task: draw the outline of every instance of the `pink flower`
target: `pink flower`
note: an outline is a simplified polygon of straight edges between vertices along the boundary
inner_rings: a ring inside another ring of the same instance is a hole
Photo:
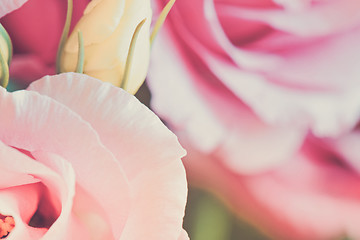
[[[190,153],[185,162],[191,183],[216,191],[239,213],[280,239],[320,239],[348,234],[356,239],[360,237],[360,233],[354,223],[359,222],[359,165],[354,152],[358,132],[351,132],[358,122],[360,111],[360,44],[360,16],[358,12],[360,2],[355,0],[307,1],[264,0],[260,1],[233,0],[221,1],[182,0],[176,3],[153,47],[149,84],[153,97],[152,104],[156,112],[171,126]],[[164,1],[159,1],[161,7]]]
[[[267,167],[287,158],[288,154],[298,149],[306,129],[310,129],[316,136],[335,136],[351,129],[357,122],[360,111],[360,70],[357,66],[360,61],[360,48],[357,43],[360,39],[360,15],[351,13],[360,5],[359,1],[352,0],[340,1],[323,1],[314,3],[309,1],[235,1],[191,1],[183,0],[174,6],[160,35],[155,43],[149,84],[154,97],[153,106],[158,113],[176,128],[184,129],[197,147],[206,152],[219,148],[227,148],[223,152],[231,162],[239,162],[238,144],[244,143],[247,148],[254,145],[250,138],[244,139],[244,121],[259,125],[262,129],[245,127],[258,142],[266,142],[268,153],[272,155],[265,164],[263,159],[252,161],[255,166],[246,165],[241,167],[246,171]],[[276,147],[280,142],[284,146],[280,149]],[[171,66],[162,67],[168,62],[172,62]]]
[[[263,0],[259,1],[236,0],[218,1],[197,0],[197,1],[184,0],[176,4],[170,15],[163,33],[163,38],[171,42],[170,53],[181,51],[181,59],[184,63],[183,69],[190,74],[202,74],[193,77],[192,85],[197,89],[204,85],[223,90],[227,95],[232,94],[247,105],[264,121],[269,124],[288,124],[309,128],[318,136],[335,136],[352,128],[357,122],[360,111],[360,86],[359,77],[360,47],[358,43],[360,39],[360,15],[357,10],[360,6],[360,2],[356,0],[308,1]],[[154,76],[154,84],[163,84],[165,77]],[[158,87],[153,86],[153,90],[157,96]],[[159,42],[159,51],[165,51]],[[155,101],[155,106],[159,105],[159,101]],[[155,50],[154,56],[158,55]]]
[[[0,233],[8,232],[12,239],[92,239],[165,239],[187,239],[187,235],[182,229],[182,221],[186,198],[186,185],[185,172],[180,158],[185,154],[175,137],[152,112],[125,91],[85,75],[70,73],[50,77],[47,76],[31,84],[27,90],[10,93],[0,88],[0,159],[1,163],[0,176]]]
[[[360,136],[358,132],[336,140],[321,140],[313,138],[308,138],[304,145],[298,153],[281,166],[263,173],[248,175],[243,175],[226,166],[221,159],[210,155],[206,155],[184,144],[188,152],[185,164],[190,183],[196,186],[204,187],[215,193],[225,200],[237,214],[249,221],[275,239],[290,239],[294,240],[315,239],[340,239],[346,235],[351,239],[360,239],[360,230],[358,226],[360,211],[360,191],[359,160],[360,152],[358,148],[360,141]],[[353,165],[347,164],[347,162],[353,163]]]
[[[14,55],[10,67],[10,74],[11,78],[22,81],[25,83],[29,83],[45,75],[55,73],[55,68],[56,54],[59,42],[64,25],[67,7],[67,1],[49,0],[30,0],[19,9],[3,17],[0,21],[8,32],[12,40],[14,48]],[[79,20],[89,0],[75,0],[72,22],[72,27]],[[12,3],[17,1],[8,1]]]

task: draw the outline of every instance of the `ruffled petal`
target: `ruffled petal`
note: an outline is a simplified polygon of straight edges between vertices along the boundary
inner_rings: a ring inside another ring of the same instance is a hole
[[[181,232],[181,233],[178,239],[179,240],[189,240],[189,237],[186,231],[184,230],[182,231]]]
[[[93,129],[95,129],[103,143],[116,157],[120,162],[130,180],[134,179],[137,175],[159,167],[171,161],[178,161],[185,153],[178,142],[177,137],[168,130],[162,123],[159,118],[133,96],[118,88],[85,75],[70,73],[49,77],[45,77],[29,86],[29,90],[36,91],[44,95],[47,95],[70,108],[85,120],[90,123]],[[138,146],[142,146],[140,152]]]
[[[113,230],[115,236],[119,236],[125,223],[129,209],[129,188],[127,180],[122,171],[121,167],[112,154],[104,147],[95,131],[76,114],[66,107],[50,98],[31,91],[19,91],[12,93],[7,93],[4,89],[0,89],[0,112],[5,113],[0,115],[0,122],[2,127],[0,130],[0,137],[6,144],[32,152],[36,151],[51,152],[58,155],[71,163],[77,175],[77,182],[102,205],[107,214]]]
[[[52,78],[46,77],[30,85],[28,89],[37,91],[42,94],[50,96],[54,99],[66,105],[91,124],[98,133],[105,146],[112,151],[124,168],[133,190],[133,203],[131,213],[120,239],[177,239],[180,233],[186,198],[186,181],[184,169],[180,158],[184,155],[184,151],[179,144],[176,137],[162,124],[160,120],[134,97],[121,89],[117,88],[110,84],[105,84],[96,79],[81,74],[63,74]],[[136,146],[141,146],[140,152]]]
[[[120,240],[127,240],[157,239],[161,240],[177,240],[182,230],[182,225],[185,207],[187,192],[187,186],[184,167],[181,161],[173,161],[177,159],[169,159],[169,163],[161,167],[145,172],[132,182],[134,197],[133,208]]]

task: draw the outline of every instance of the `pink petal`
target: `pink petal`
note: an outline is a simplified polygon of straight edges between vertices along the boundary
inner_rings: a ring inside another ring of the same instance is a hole
[[[189,238],[187,233],[184,229],[182,232],[181,230],[180,238],[179,236],[178,240],[189,240]]]
[[[261,119],[271,125],[284,124],[304,128],[309,128],[318,136],[336,136],[349,130],[355,125],[360,113],[359,96],[360,87],[357,80],[360,73],[356,65],[359,61],[359,49],[355,43],[359,41],[359,29],[357,25],[360,14],[353,14],[360,2],[353,0],[345,1],[327,1],[319,3],[308,3],[295,9],[283,9],[264,2],[257,5],[242,1],[223,1],[214,3],[210,1],[198,1],[190,6],[190,11],[185,10],[189,3],[185,1],[175,7],[170,15],[169,20],[158,39],[165,38],[166,42],[176,42],[156,60],[163,64],[166,55],[178,50],[185,54],[180,58],[189,68],[202,69],[201,73],[206,73],[205,77],[193,77],[193,79],[207,79],[214,74],[217,81],[224,85],[240,99],[250,106]],[[254,39],[246,39],[250,33],[243,33],[243,28],[236,28],[234,23],[253,26]],[[284,5],[289,6],[287,2],[279,1]],[[332,69],[327,66],[337,66]],[[343,78],[347,79],[345,85]],[[187,99],[189,94],[185,94]]]
[[[29,181],[23,184],[30,184],[35,182],[45,181],[53,187],[51,188],[59,189],[59,187],[55,187],[61,183],[61,178],[51,170],[51,169],[29,157],[21,153],[17,150],[5,145],[0,140],[0,164],[4,170],[5,170],[10,174],[16,174],[24,179],[29,179]],[[54,191],[58,193],[60,191]],[[11,159],[11,161],[8,160]]]
[[[112,232],[111,226],[108,221],[106,217],[106,212],[102,209],[101,205],[94,200],[94,198],[78,185],[76,188],[76,194],[74,200],[72,222],[69,230],[74,234],[69,238],[74,239],[80,239],[76,238],[75,234],[84,234],[89,236],[89,238],[98,239],[102,239],[113,240],[115,239]],[[78,230],[83,228],[84,233]],[[80,235],[80,238],[86,238],[84,237]]]
[[[47,229],[35,228],[31,227],[27,224],[31,217],[35,213],[41,192],[38,184],[31,184],[16,188],[1,189],[0,194],[0,213],[4,215],[11,216],[14,218],[15,223],[15,227],[10,233],[9,237],[13,239],[22,239],[26,240],[35,239],[39,239],[44,233]]]
[[[329,159],[324,159],[325,163],[321,165],[314,160],[320,156],[312,156],[301,153],[286,164],[266,173],[249,176],[240,175],[225,166],[220,159],[188,149],[189,155],[185,162],[189,179],[194,185],[204,187],[221,195],[239,215],[273,236],[277,239],[292,239],[296,240],[311,239],[330,239],[336,236],[340,236],[345,233],[354,238],[359,238],[360,232],[356,224],[359,220],[360,206],[359,202],[360,191],[357,187],[360,181],[359,177],[329,163]],[[329,156],[324,154],[320,159]]]
[[[159,38],[155,44],[152,65],[149,77],[149,86],[153,93],[152,105],[159,114],[174,127],[178,135],[190,140],[194,146],[207,153],[213,152],[225,159],[226,163],[233,167],[236,171],[250,173],[264,170],[287,160],[301,145],[305,132],[302,128],[296,129],[291,126],[270,126],[263,122],[256,116],[239,100],[221,86],[210,83],[210,76],[206,79],[198,74],[183,63],[180,55],[173,51],[171,55],[166,53],[172,48],[169,41]],[[163,62],[173,62],[168,67],[163,68]],[[268,156],[265,161],[264,154]],[[166,38],[164,33],[161,38]]]
[[[113,226],[114,234],[119,236],[128,214],[129,208],[129,192],[128,184],[120,166],[113,156],[102,144],[98,136],[88,123],[84,122],[79,116],[63,105],[47,97],[31,91],[19,91],[12,93],[7,93],[4,89],[0,89],[0,112],[7,113],[0,115],[0,121],[2,124],[0,131],[0,137],[6,144],[32,152],[36,151],[51,152],[58,155],[71,163],[77,175],[77,182],[97,200],[105,210]]]
[[[134,189],[134,197],[133,208],[120,240],[134,240],[151,239],[168,240],[172,239],[177,240],[182,230],[182,225],[184,213],[184,208],[186,200],[187,186],[185,178],[185,171],[181,161],[174,161],[177,159],[169,159],[169,163],[163,166],[144,173],[133,180],[132,185]]]
[[[350,165],[359,172],[360,172],[360,152],[358,147],[357,147],[360,143],[360,135],[357,129],[354,131],[348,134],[343,135],[338,138],[334,139],[327,139],[326,142],[333,150],[337,152],[338,155],[344,159]]]
[[[84,75],[69,73],[50,77],[45,77],[29,86],[29,90],[36,91],[44,95],[47,95],[70,108],[85,120],[90,123],[93,129],[95,129],[105,146],[112,151],[123,167],[127,176],[131,180],[144,171],[145,172],[169,162],[169,159],[178,160],[184,155],[184,151],[179,144],[175,135],[170,132],[161,122],[157,116],[150,111],[147,107],[143,105],[134,97],[121,89]],[[141,145],[141,151],[138,150]]]
[[[224,5],[218,7],[218,10],[222,16],[235,16],[251,20],[260,21],[270,25],[274,28],[280,30],[304,37],[312,37],[332,33],[344,29],[350,28],[357,24],[360,18],[360,14],[356,10],[360,5],[358,1],[354,0],[337,0],[333,1],[327,1],[309,6],[299,7],[296,9],[263,9],[253,9],[245,7]]]
[[[249,181],[249,188],[251,188],[255,198],[257,199],[271,211],[271,213],[279,218],[285,218],[289,224],[294,228],[294,232],[303,235],[302,239],[316,238],[317,239],[329,239],[335,236],[340,236],[345,233],[355,239],[360,237],[360,232],[356,223],[359,221],[360,206],[359,204],[360,192],[357,187],[360,181],[359,177],[336,167],[321,166],[308,162],[307,156],[300,155],[297,159],[280,169],[279,169],[268,175],[260,176]],[[331,179],[337,179],[331,184]]]
[[[359,37],[359,31],[355,31],[341,36],[332,37],[306,45],[298,51],[291,49],[273,57],[263,54],[263,60],[259,60],[260,55],[242,51],[237,51],[232,48],[228,49],[237,65],[232,64],[226,59],[218,57],[215,53],[210,52],[199,43],[191,45],[204,61],[205,66],[203,71],[214,75],[229,89],[253,109],[262,119],[270,124],[284,123],[288,125],[296,125],[302,127],[310,127],[318,136],[335,136],[352,128],[356,123],[359,112],[359,96],[360,86],[356,80],[359,73],[358,68],[354,67],[358,59],[359,54],[352,54],[360,51],[355,43]],[[168,50],[164,50],[164,42],[161,46],[163,52],[160,58],[154,61],[162,62],[166,55],[177,50],[176,46],[170,46]],[[195,60],[189,55],[181,61],[190,63]],[[345,76],[348,80],[346,85],[342,80]],[[329,65],[338,67],[329,69]],[[193,79],[205,78],[197,76]],[[166,35],[161,37],[168,39]],[[171,37],[167,41],[171,41]]]
[[[58,195],[61,200],[61,213],[53,224],[43,237],[42,239],[66,238],[66,236],[71,236],[71,232],[68,231],[69,225],[69,221],[73,205],[73,200],[75,193],[75,182],[76,182],[74,170],[70,164],[60,157],[53,154],[42,152],[34,152],[33,154],[36,159],[37,160],[49,166],[61,176],[61,178],[49,184],[48,187]],[[48,179],[44,179],[45,184]]]
[[[62,195],[66,194],[61,177],[44,165],[12,148],[7,146],[0,142],[0,160],[2,168],[3,168],[10,172],[26,176],[32,176],[42,183],[31,184],[33,180],[25,185],[3,189],[0,192],[11,198],[9,208],[16,212],[7,212],[8,209],[1,209],[0,213],[4,215],[10,215],[14,217],[16,222],[16,227],[14,230],[14,235],[20,234],[22,236],[31,236],[34,234],[43,234],[45,231],[39,229],[35,231],[27,225],[30,219],[38,208],[38,206],[40,199],[43,195],[44,188],[40,186],[46,186],[54,200],[60,200]],[[3,202],[2,206],[8,205]],[[71,208],[72,201],[70,201],[70,206]],[[21,216],[21,220],[18,216]]]
[[[63,74],[52,78],[46,77],[30,85],[29,89],[45,94],[68,106],[90,123],[92,127],[96,129],[105,145],[112,151],[123,166],[126,173],[129,177],[131,186],[133,190],[133,208],[120,239],[177,239],[180,233],[186,198],[186,184],[185,173],[180,158],[184,155],[184,151],[180,146],[176,138],[161,122],[156,116],[130,94],[110,84],[105,84],[95,79],[79,74]]]
[[[1,4],[0,5],[0,17],[2,17],[7,14],[16,9],[22,6],[27,0],[2,0]]]

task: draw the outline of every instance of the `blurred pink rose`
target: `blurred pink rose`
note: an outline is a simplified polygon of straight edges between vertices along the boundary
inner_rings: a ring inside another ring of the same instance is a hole
[[[223,164],[222,160],[211,155],[205,155],[185,144],[188,154],[185,164],[190,183],[194,186],[204,187],[219,196],[238,214],[275,239],[310,240],[342,239],[345,235],[352,239],[360,239],[360,230],[358,226],[360,218],[360,178],[359,174],[360,152],[358,147],[360,143],[360,133],[354,133],[337,140],[322,140],[311,138],[307,140],[299,153],[280,167],[266,172],[248,176],[239,174]],[[354,165],[348,165],[343,162],[350,162]]]
[[[47,74],[55,74],[55,68],[56,54],[59,42],[65,22],[67,4],[67,0],[29,0],[22,7],[0,19],[0,21],[8,32],[12,40],[14,49],[14,54],[12,62],[10,66],[10,77],[25,83],[29,83]],[[89,0],[75,0],[74,5],[72,23],[72,27],[79,20]]]
[[[360,50],[360,16],[357,10],[360,6],[360,2],[356,0],[308,1],[201,1],[182,0],[176,3],[155,43],[149,84],[153,94],[153,107],[162,117],[176,128],[186,129],[188,136],[198,148],[208,152],[220,147],[230,161],[239,163],[239,144],[245,148],[256,148],[271,155],[266,164],[256,159],[242,168],[246,171],[262,168],[278,163],[299,147],[307,128],[317,136],[336,136],[351,129],[357,123],[360,112]],[[267,146],[254,146],[254,138],[261,143],[265,142]],[[243,138],[244,130],[251,134],[251,138]],[[247,127],[245,121],[257,126]],[[281,149],[277,148],[278,144],[284,145]]]
[[[172,128],[191,152],[185,160],[192,183],[218,191],[240,213],[265,228],[280,239],[320,239],[337,236],[345,233],[360,239],[360,233],[354,224],[360,221],[360,194],[358,190],[360,165],[353,152],[356,144],[347,140],[348,136],[357,136],[357,132],[351,132],[358,122],[360,111],[360,27],[359,0],[302,1],[268,0],[257,1],[241,0],[195,1],[183,0],[176,3],[155,42],[153,49],[149,80],[153,108]],[[164,1],[159,0],[159,5],[163,7]]]
[[[9,238],[14,239],[116,239],[142,240],[147,239],[187,239],[187,234],[181,229],[187,191],[184,167],[180,159],[185,154],[175,137],[151,111],[123,90],[81,74],[68,73],[51,77],[47,76],[35,82],[26,90],[10,93],[0,87],[0,159],[1,163],[0,176],[0,235],[4,236],[10,231]]]

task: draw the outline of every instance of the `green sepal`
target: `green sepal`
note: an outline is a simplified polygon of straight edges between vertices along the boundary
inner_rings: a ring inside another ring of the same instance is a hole
[[[160,14],[155,24],[152,32],[150,36],[150,45],[152,46],[154,40],[158,33],[158,32],[161,28],[167,16],[170,11],[176,0],[170,0],[163,9]]]
[[[63,30],[59,44],[59,45],[56,58],[56,71],[57,73],[61,73],[62,71],[61,66],[61,62],[62,52],[68,37],[71,23],[73,8],[73,0],[68,0],[67,5],[67,11],[65,24]]]
[[[142,27],[146,20],[146,18],[142,20],[137,26],[132,37],[129,48],[125,66],[124,73],[121,81],[120,88],[122,88],[126,90],[129,76],[132,63],[136,42],[137,38]]]
[[[84,42],[83,38],[82,33],[81,31],[78,31],[78,37],[79,47],[78,58],[76,70],[77,73],[83,73],[84,63]]]

